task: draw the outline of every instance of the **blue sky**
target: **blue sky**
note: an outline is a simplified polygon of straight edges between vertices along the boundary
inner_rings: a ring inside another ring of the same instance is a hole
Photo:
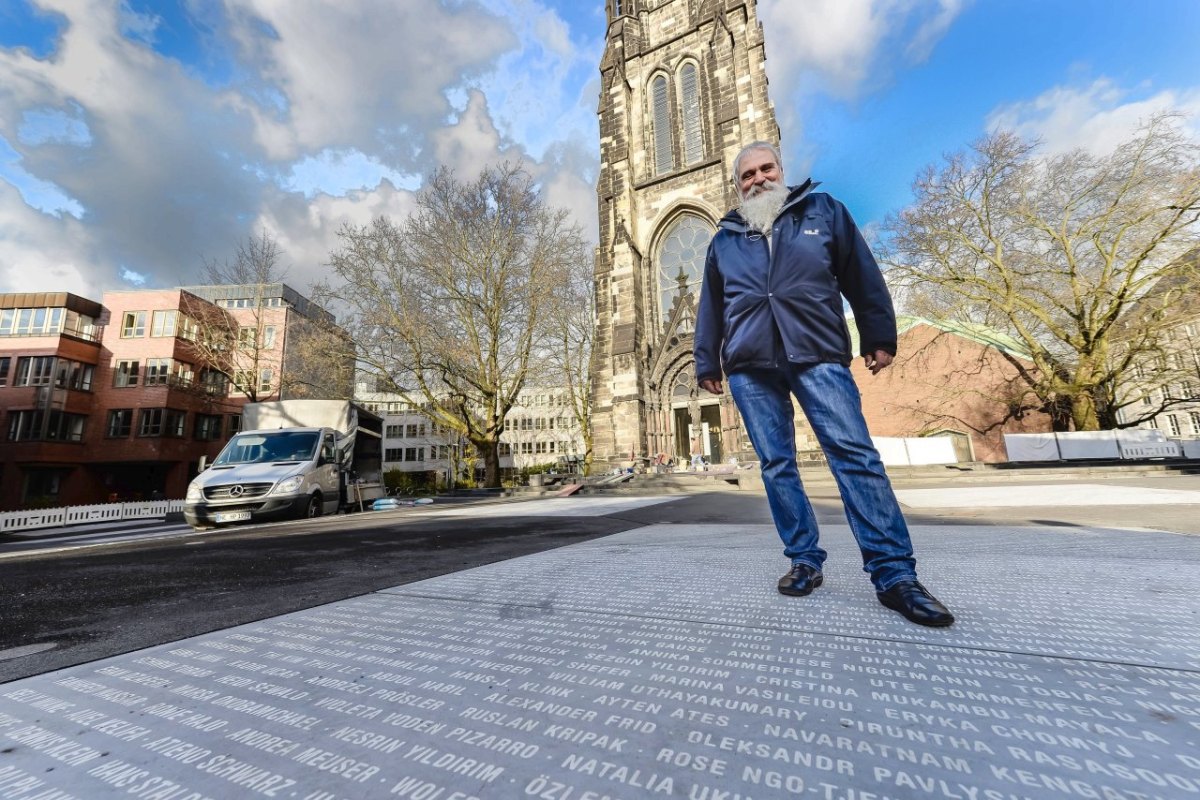
[[[265,228],[279,239],[289,265],[288,280],[301,289],[323,273],[340,226],[406,214],[425,177],[439,164],[469,175],[500,160],[523,159],[553,203],[570,209],[588,237],[595,237],[596,103],[605,19],[599,0],[0,0],[0,291],[68,290],[96,298],[103,289],[179,285],[197,280],[204,259],[226,259],[243,238]],[[910,184],[921,169],[1000,126],[1043,139],[1048,150],[1110,147],[1150,113],[1171,107],[1187,112],[1194,132],[1200,112],[1200,1],[1177,0],[760,0],[773,102],[781,126],[786,165],[792,182],[812,173],[869,228],[911,201]]]

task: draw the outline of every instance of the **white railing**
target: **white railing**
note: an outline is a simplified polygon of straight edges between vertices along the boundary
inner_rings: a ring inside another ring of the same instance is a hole
[[[62,527],[80,524],[163,517],[172,512],[182,512],[183,500],[161,500],[155,501],[114,503],[12,512],[0,512],[0,533],[51,527]]]

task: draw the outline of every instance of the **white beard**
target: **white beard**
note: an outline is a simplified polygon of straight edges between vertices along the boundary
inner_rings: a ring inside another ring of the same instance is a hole
[[[738,210],[751,227],[761,232],[768,232],[776,218],[788,195],[788,188],[781,183],[767,183],[752,196],[744,198]]]

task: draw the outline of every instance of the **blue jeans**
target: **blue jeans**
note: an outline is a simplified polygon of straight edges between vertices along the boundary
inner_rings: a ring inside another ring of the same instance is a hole
[[[777,369],[744,371],[729,375],[726,380],[760,461],[770,509],[786,555],[794,563],[804,563],[821,570],[827,554],[819,545],[818,522],[802,485],[796,457],[792,394],[797,398],[825,454],[839,489],[849,524],[862,553],[864,568],[878,591],[884,591],[899,581],[916,579],[915,562],[909,532],[881,460],[870,439],[862,412],[859,392],[848,368],[836,362],[803,366],[787,364]]]

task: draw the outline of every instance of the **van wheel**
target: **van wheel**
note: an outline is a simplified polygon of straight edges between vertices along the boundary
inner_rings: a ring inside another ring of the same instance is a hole
[[[305,518],[315,518],[321,516],[323,508],[322,496],[318,493],[314,493],[310,498],[306,508]]]

